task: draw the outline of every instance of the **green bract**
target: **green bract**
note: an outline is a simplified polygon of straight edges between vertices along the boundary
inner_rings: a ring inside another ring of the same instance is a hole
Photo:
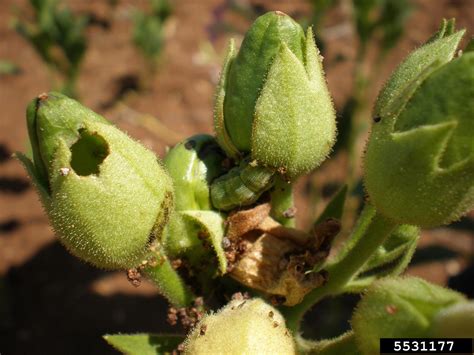
[[[379,211],[397,223],[424,226],[435,226],[452,222],[474,206],[474,100],[474,53],[470,52],[453,59],[464,31],[454,32],[441,30],[430,42],[413,52],[396,70],[380,94],[375,107],[375,120],[365,156],[365,185],[372,201]]]
[[[212,136],[200,134],[191,137],[179,143],[168,152],[163,162],[173,181],[175,189],[175,206],[176,210],[208,210],[212,209],[210,198],[209,186],[212,181],[224,172],[222,162],[224,155]]]
[[[246,35],[237,55],[231,42],[217,92],[215,108],[215,129],[218,141],[229,156],[235,159],[248,155],[260,165],[275,169],[293,179],[315,168],[326,158],[334,142],[336,130],[335,125],[335,113],[323,74],[322,59],[315,45],[311,27],[305,36],[301,27],[287,15],[277,11],[268,13],[257,19]]]
[[[39,191],[43,204],[53,226],[61,241],[73,254],[97,266],[110,269],[137,267],[147,256],[149,246],[156,238],[160,238],[173,202],[173,191],[171,181],[154,154],[119,130],[95,113],[63,95],[56,93],[42,94],[30,104],[27,111],[28,131],[33,153],[33,162],[22,154],[18,154]]]
[[[175,192],[175,208],[165,232],[164,244],[170,256],[180,257],[185,255],[193,266],[202,266],[204,258],[209,258],[209,253],[202,245],[199,235],[206,236],[206,240],[212,245],[217,257],[220,271],[225,274],[226,266],[226,261],[222,247],[222,240],[224,233],[223,218],[219,213],[212,210],[209,184],[218,176],[224,172],[222,162],[225,156],[212,136],[202,134],[191,137],[179,143],[169,151],[164,159],[164,164],[172,178]]]

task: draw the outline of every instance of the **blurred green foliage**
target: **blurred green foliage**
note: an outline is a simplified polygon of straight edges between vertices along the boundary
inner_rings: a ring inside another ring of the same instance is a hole
[[[0,76],[7,75],[12,75],[19,74],[21,71],[21,69],[14,63],[10,61],[6,60],[1,60],[0,58]]]
[[[411,0],[353,0],[348,3],[352,5],[352,22],[354,34],[358,43],[355,55],[355,65],[352,75],[354,79],[354,86],[347,100],[339,112],[338,119],[338,140],[334,150],[334,154],[342,150],[349,152],[348,171],[351,187],[355,186],[358,177],[354,175],[355,168],[359,163],[355,160],[358,155],[355,151],[355,146],[360,135],[367,130],[370,124],[370,94],[367,89],[378,75],[383,67],[383,60],[391,49],[395,47],[403,35],[404,27],[412,9]],[[310,24],[320,29],[328,11],[334,7],[340,5],[340,0],[310,0],[313,8],[313,13]],[[367,50],[373,46],[377,48],[376,56],[373,60],[370,72],[364,69],[368,61]],[[321,36],[317,36],[318,45],[324,52],[325,44]],[[336,62],[341,58],[336,57],[330,65]]]
[[[85,29],[88,23],[88,17],[75,14],[68,8],[60,3],[60,0],[28,0],[33,10],[33,17],[30,21],[22,14],[21,18],[14,18],[14,28],[36,51],[53,72],[60,74],[64,80],[61,91],[70,96],[76,96],[76,83],[80,66],[87,48],[87,41],[85,35]]]
[[[375,35],[379,34],[380,38],[380,43],[381,53],[384,54],[395,46],[403,33],[403,27],[411,9],[409,0],[353,0],[354,8],[354,19],[357,32],[360,42],[361,50],[365,51],[368,43],[373,39]]]
[[[147,61],[150,66],[150,69],[154,70],[156,68],[157,62],[162,52],[164,45],[164,24],[165,22],[171,14],[172,9],[170,3],[166,0],[150,0],[151,11],[147,13],[137,10],[134,15],[133,43]]]

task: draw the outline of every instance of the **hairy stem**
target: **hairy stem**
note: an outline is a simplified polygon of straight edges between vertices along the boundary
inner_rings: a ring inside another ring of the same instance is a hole
[[[157,261],[146,266],[143,270],[143,272],[150,281],[157,285],[161,294],[167,298],[173,306],[180,307],[184,307],[189,306],[195,297],[193,294],[185,284],[183,280],[172,266],[168,258],[164,256],[164,253],[159,253],[157,257]]]
[[[281,176],[277,176],[275,180],[275,184],[274,188],[271,193],[271,203],[272,207],[271,212],[271,216],[277,221],[286,227],[295,227],[295,221],[294,214],[296,211],[294,206],[293,195],[293,184],[290,183],[284,180]]]
[[[283,308],[282,310],[285,315],[287,322],[287,326],[296,334],[299,330],[300,324],[305,313],[324,297],[339,294],[370,258],[370,257],[387,238],[397,225],[383,216],[376,212],[375,214],[369,213],[362,213],[351,238],[358,238],[354,244],[349,241],[351,245],[350,249],[345,250],[345,255],[335,263],[330,264],[327,268],[329,275],[329,280],[324,286],[315,289],[308,294],[301,303],[291,308]],[[361,235],[359,228],[365,228],[365,232]],[[367,221],[362,219],[368,219]]]

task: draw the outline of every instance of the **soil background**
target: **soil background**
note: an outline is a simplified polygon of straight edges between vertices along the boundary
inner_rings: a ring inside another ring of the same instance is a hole
[[[160,297],[154,287],[145,283],[136,288],[129,284],[124,273],[100,271],[70,256],[55,238],[26,174],[18,162],[10,157],[13,152],[27,150],[27,134],[25,124],[25,107],[33,97],[52,89],[51,74],[35,52],[11,27],[11,21],[19,8],[28,14],[29,5],[26,0],[0,0],[0,60],[9,60],[21,68],[19,75],[0,75],[0,354],[116,354],[101,338],[102,334],[141,332],[179,332],[165,323],[167,302]],[[80,75],[78,89],[80,99],[85,105],[102,114],[162,157],[166,148],[195,133],[212,133],[212,108],[214,91],[228,38],[234,35],[239,41],[249,22],[231,11],[223,0],[172,0],[173,12],[165,27],[165,46],[156,75],[150,77],[142,58],[131,43],[132,15],[135,8],[147,9],[147,1],[93,1],[71,0],[65,2],[78,12],[92,15],[96,22],[87,29],[89,45]],[[452,227],[424,231],[417,256],[419,262],[407,271],[439,284],[448,284],[472,296],[473,214]],[[469,38],[474,34],[474,0],[412,0],[413,10],[407,23],[403,38],[387,57],[382,70],[371,87],[371,106],[376,93],[395,66],[413,48],[423,43],[437,28],[442,18],[456,17],[458,26],[466,28]],[[347,8],[343,5],[329,12],[322,27],[314,31],[326,41],[325,64],[328,84],[339,111],[352,90],[356,42]],[[306,228],[326,203],[327,198],[310,199],[311,188],[321,192],[344,179],[344,170],[339,167],[343,157],[326,164],[317,172],[299,182],[297,187],[297,207],[300,212],[299,227]],[[254,1],[269,10],[281,10],[297,17],[304,17],[310,13],[311,7],[307,1]],[[307,335],[317,335],[319,314],[309,315]],[[216,30],[229,22],[236,33]],[[370,55],[364,70],[371,70]],[[136,90],[145,81],[146,89]]]

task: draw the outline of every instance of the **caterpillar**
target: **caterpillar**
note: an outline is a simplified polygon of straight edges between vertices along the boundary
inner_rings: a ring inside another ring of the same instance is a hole
[[[233,168],[226,174],[218,178],[213,181],[210,188],[211,201],[215,209],[227,211],[231,210],[237,207],[249,205],[257,201],[263,193],[273,187],[276,173],[274,169],[256,165],[248,159],[243,159],[239,165]]]

